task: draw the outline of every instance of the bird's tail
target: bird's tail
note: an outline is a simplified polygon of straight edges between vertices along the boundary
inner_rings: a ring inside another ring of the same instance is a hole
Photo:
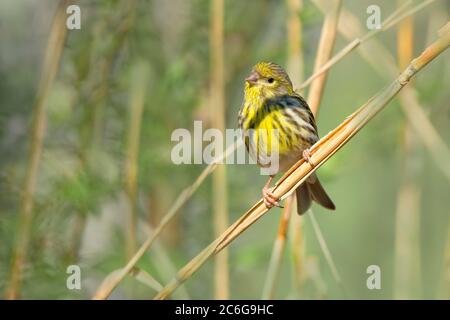
[[[313,200],[324,207],[331,210],[335,210],[335,205],[325,191],[316,175],[314,174],[306,181],[296,189],[297,205],[297,210],[298,214],[302,215],[308,210],[311,205],[312,200]]]

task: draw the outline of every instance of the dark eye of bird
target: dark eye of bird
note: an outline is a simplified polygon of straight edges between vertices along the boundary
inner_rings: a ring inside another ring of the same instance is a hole
[[[268,81],[269,83],[273,83],[274,82],[274,78],[269,78]]]

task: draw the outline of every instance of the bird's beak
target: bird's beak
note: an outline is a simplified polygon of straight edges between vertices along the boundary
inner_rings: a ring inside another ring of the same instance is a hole
[[[254,71],[246,78],[245,77],[245,81],[252,85],[256,84],[260,77],[258,73]]]

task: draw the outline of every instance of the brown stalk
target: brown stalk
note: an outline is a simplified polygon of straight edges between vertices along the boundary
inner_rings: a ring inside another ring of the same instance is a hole
[[[224,0],[214,0],[211,4],[210,21],[211,25],[210,30],[211,79],[210,98],[210,110],[214,127],[224,132],[225,126],[224,61],[223,53],[224,35],[223,25],[224,15]],[[213,212],[214,222],[214,234],[216,238],[225,231],[228,225],[228,220],[226,170],[225,164],[219,164],[214,172],[212,176]],[[214,285],[215,299],[229,299],[229,280],[228,251],[225,250],[215,257],[214,276]]]
[[[342,4],[342,0],[334,0],[330,9],[327,9],[318,48],[315,62],[314,71],[316,72],[328,61],[331,56],[336,38],[338,21]],[[327,73],[323,73],[312,82],[308,96],[308,103],[313,114],[317,116],[319,106],[323,91],[325,86],[325,82],[327,77]]]
[[[13,250],[11,271],[9,281],[5,295],[6,299],[14,299],[19,298],[22,279],[22,271],[26,260],[33,216],[34,196],[40,160],[42,153],[46,121],[46,106],[48,97],[58,70],[64,44],[67,29],[65,25],[66,19],[65,10],[70,1],[61,1],[58,5],[52,24],[44,58],[40,81],[33,110],[33,119],[31,131],[31,138],[28,162],[22,197],[20,206],[18,227],[15,246]]]
[[[125,163],[125,188],[128,199],[129,211],[126,235],[126,245],[127,259],[130,259],[135,251],[136,243],[137,200],[137,187],[138,165],[138,159],[140,139],[140,132],[142,115],[144,108],[145,91],[147,84],[147,65],[141,62],[135,65],[133,71],[130,89],[130,113],[128,131],[127,149]]]
[[[415,299],[419,298],[418,292],[419,286],[418,276],[420,275],[420,244],[419,240],[420,228],[420,201],[421,191],[417,181],[418,170],[416,165],[418,156],[418,149],[419,145],[414,142],[418,140],[410,122],[405,123],[403,135],[404,137],[402,174],[403,176],[397,199],[395,243],[394,284],[394,299]],[[404,68],[413,56],[413,39],[414,27],[412,17],[407,17],[399,24],[397,36],[397,48],[399,65],[400,69]],[[412,87],[412,82],[408,85]],[[400,95],[404,96],[405,92]]]
[[[273,190],[276,197],[283,199],[287,197],[316,170],[322,165],[341,148],[380,111],[387,105],[410,80],[414,75],[450,46],[450,32],[445,32],[437,40],[424,50],[422,54],[411,62],[407,68],[389,86],[382,90],[346,119],[335,129],[315,144],[311,149],[311,159],[315,166],[313,167],[302,159],[293,166],[278,182]],[[228,228],[226,232],[214,241],[206,248],[183,267],[171,281],[156,295],[155,299],[164,299],[170,296],[174,290],[202,266],[210,257],[229,245],[233,240],[265,214],[269,212],[261,199],[239,219]]]
[[[287,61],[287,69],[291,79],[293,83],[302,83],[303,79],[304,67],[303,57],[302,42],[302,26],[301,21],[299,16],[301,9],[303,5],[301,0],[286,0],[287,4],[288,13],[287,26],[288,56]]]
[[[292,207],[294,203],[295,197],[291,196],[286,200],[282,215],[281,215],[278,229],[277,234],[273,247],[271,257],[267,274],[264,286],[262,295],[262,299],[267,300],[273,299],[275,294],[278,277],[280,272],[282,259],[286,242],[287,232],[292,211]]]

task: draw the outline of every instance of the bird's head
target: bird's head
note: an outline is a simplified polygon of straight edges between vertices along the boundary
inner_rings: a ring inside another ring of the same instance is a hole
[[[269,98],[279,95],[290,94],[294,93],[291,81],[285,70],[277,64],[270,62],[258,62],[253,68],[249,76],[245,80],[245,93],[248,98],[256,97]]]

